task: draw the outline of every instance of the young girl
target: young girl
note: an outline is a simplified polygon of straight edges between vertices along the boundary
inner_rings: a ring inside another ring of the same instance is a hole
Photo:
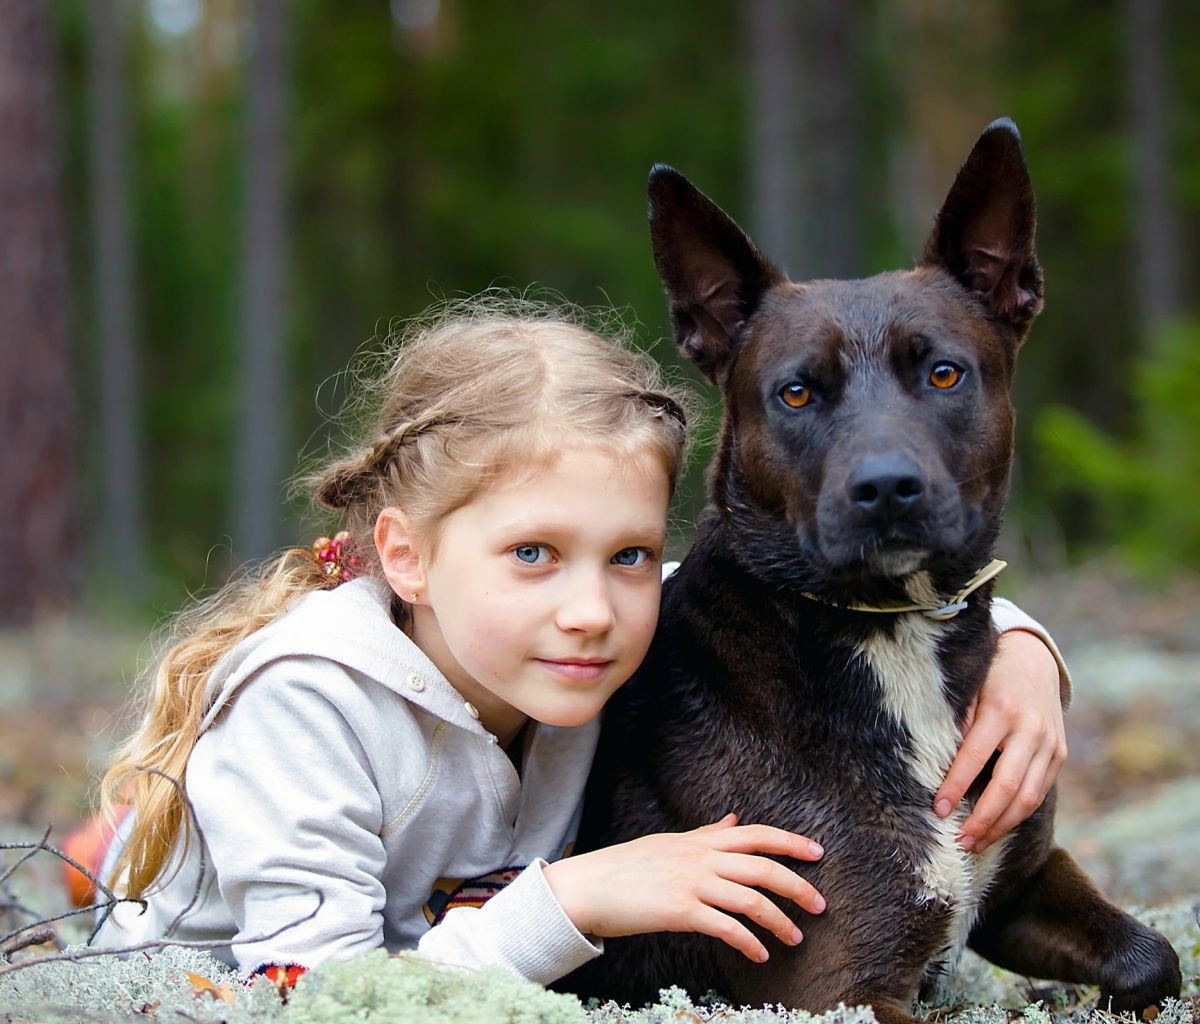
[[[156,673],[144,722],[104,778],[107,800],[132,804],[106,866],[121,893],[149,904],[118,906],[97,937],[109,949],[161,938],[211,943],[214,954],[246,972],[286,973],[383,945],[469,966],[494,965],[546,984],[602,952],[602,937],[660,930],[705,931],[762,962],[768,949],[730,914],[746,915],[789,945],[802,940],[796,924],[757,889],[768,889],[817,914],[825,901],[807,882],[764,854],[816,860],[822,849],[805,837],[729,818],[688,834],[655,836],[569,859],[603,705],[643,659],[656,622],[667,509],[685,449],[685,416],[651,361],[543,309],[508,314],[481,303],[446,316],[407,339],[377,387],[378,413],[367,441],[315,478],[318,501],[342,513],[348,531],[308,552],[295,549],[182,617]],[[1025,681],[1000,687],[1008,694],[1058,691],[1057,668],[1025,674],[1034,648],[1052,665],[1045,647],[1031,637],[1020,653],[1007,656]],[[1029,729],[1004,712],[992,714],[984,743],[1030,747]],[[1008,771],[1044,774],[1042,739]]]

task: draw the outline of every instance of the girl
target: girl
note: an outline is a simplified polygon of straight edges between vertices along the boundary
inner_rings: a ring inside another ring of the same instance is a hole
[[[731,913],[745,915],[792,945],[802,934],[760,887],[819,914],[825,901],[808,883],[764,854],[816,860],[822,849],[805,837],[728,818],[692,833],[655,836],[569,859],[603,704],[642,661],[655,626],[668,504],[684,453],[685,415],[650,361],[549,311],[524,306],[518,316],[478,303],[452,312],[411,336],[377,385],[376,425],[365,443],[315,477],[317,499],[342,514],[349,531],[311,553],[296,549],[182,617],[155,675],[144,722],[105,776],[106,799],[133,804],[108,858],[120,892],[148,906],[119,905],[99,932],[98,943],[116,949],[158,938],[211,942],[214,954],[246,971],[281,975],[382,945],[469,966],[494,965],[546,984],[602,952],[602,937],[660,930],[705,931],[762,962],[768,951]],[[1036,681],[1001,687],[1007,694],[1057,691],[1057,677],[1039,668]],[[1011,713],[992,714],[1015,749],[1030,741]],[[1044,740],[1009,772],[1043,773]]]

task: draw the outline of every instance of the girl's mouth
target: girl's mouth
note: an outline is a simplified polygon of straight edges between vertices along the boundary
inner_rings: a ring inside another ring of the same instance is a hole
[[[599,678],[612,663],[610,659],[535,659],[544,667],[565,679],[583,682],[592,681]]]

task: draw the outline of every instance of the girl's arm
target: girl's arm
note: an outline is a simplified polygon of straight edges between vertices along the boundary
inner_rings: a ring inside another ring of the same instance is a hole
[[[421,907],[444,868],[430,853],[430,843],[418,828],[402,829],[383,843],[384,817],[377,768],[405,748],[400,721],[386,718],[369,698],[373,684],[348,677],[341,668],[315,658],[306,665],[296,659],[274,663],[240,689],[221,723],[199,740],[188,767],[188,790],[206,841],[221,897],[236,923],[231,947],[240,969],[249,973],[270,964],[312,967],[327,959],[343,959],[384,944],[384,908],[403,922],[420,921],[420,927],[398,939],[438,961],[472,968],[495,966],[524,979],[548,984],[599,954],[601,947],[581,934],[562,909],[542,875],[542,862],[536,862],[482,907],[452,909],[438,926],[426,929]],[[390,851],[393,891],[384,891]],[[269,941],[246,941],[285,928]],[[444,828],[465,827],[451,817]],[[395,863],[406,865],[397,881]],[[319,892],[324,901],[314,916]]]
[[[991,757],[999,750],[991,779],[961,830],[963,848],[979,853],[1026,818],[1042,804],[1067,756],[1063,710],[1069,705],[1072,691],[1069,673],[1053,641],[1043,627],[1010,602],[996,598],[992,610],[993,619],[1002,634],[988,677],[969,715],[967,731],[957,755],[935,799],[935,812],[944,817],[949,815]]]
[[[382,809],[376,781],[356,730],[321,687],[304,682],[305,665],[295,660],[276,662],[242,686],[220,722],[199,738],[187,767],[187,790],[211,860],[204,898],[222,900],[237,928],[230,947],[239,967],[248,973],[267,963],[298,964],[309,968],[326,959],[344,959],[382,944],[385,853],[381,839]],[[275,933],[268,941],[246,941]]]
[[[550,868],[544,860],[535,860],[513,881],[481,907],[458,907],[448,912],[442,921],[419,938],[418,951],[441,962],[471,967],[496,966],[517,977],[547,985],[602,953],[602,942],[583,934],[562,908],[545,875]]]

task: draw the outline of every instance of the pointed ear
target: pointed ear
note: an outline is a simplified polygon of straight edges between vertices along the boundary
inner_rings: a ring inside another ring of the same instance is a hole
[[[982,299],[991,316],[1022,335],[1042,308],[1043,278],[1035,250],[1036,205],[1017,127],[1011,120],[1002,117],[985,128],[958,174],[936,218],[920,264],[943,267]]]
[[[667,293],[676,341],[682,353],[714,383],[721,384],[725,378],[744,323],[754,313],[766,288],[786,278],[765,258],[733,220],[674,169],[660,164],[653,167],[648,184],[651,236],[656,267]]]
[[[408,600],[413,593],[421,594],[426,582],[424,565],[420,553],[420,549],[406,514],[398,507],[386,507],[380,513],[375,524],[374,539],[381,568],[392,590],[403,599]]]

